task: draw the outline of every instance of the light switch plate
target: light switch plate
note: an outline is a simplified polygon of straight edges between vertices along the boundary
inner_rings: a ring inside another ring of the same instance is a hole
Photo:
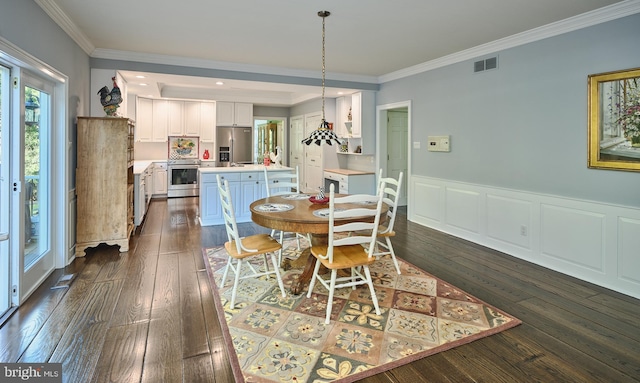
[[[420,149],[421,146],[419,141],[415,141],[417,142],[413,142],[413,148],[416,149]]]

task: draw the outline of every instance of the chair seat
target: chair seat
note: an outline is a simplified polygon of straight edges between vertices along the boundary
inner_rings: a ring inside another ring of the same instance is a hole
[[[333,264],[327,259],[320,258],[316,255],[323,255],[327,254],[327,246],[314,246],[311,248],[311,252],[327,269],[342,269],[372,264],[376,261],[374,257],[369,257],[365,249],[359,244],[356,245],[353,245],[334,247],[333,260]]]
[[[235,241],[227,242],[225,244],[225,248],[232,258],[241,259],[248,257],[281,250],[281,244],[276,240],[267,234],[258,234],[241,238],[243,246],[250,249],[256,249],[256,252],[245,252],[238,253],[236,246]]]
[[[386,231],[390,229],[388,227],[380,225],[378,229],[378,231],[377,236],[382,237],[391,237],[395,236],[395,232],[394,230]]]

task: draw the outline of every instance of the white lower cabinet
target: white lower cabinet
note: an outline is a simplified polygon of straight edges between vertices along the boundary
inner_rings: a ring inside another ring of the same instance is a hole
[[[222,181],[227,180],[231,191],[231,198],[234,206],[236,219],[237,222],[251,222],[250,204],[256,200],[266,197],[266,186],[264,178],[264,174],[262,170],[258,171],[249,169],[243,171],[233,172],[227,171],[217,172],[212,168],[204,168],[199,170],[200,193],[199,197],[200,207],[200,222],[202,226],[223,224],[224,222],[220,205],[220,199],[217,186],[216,174],[220,175]],[[291,168],[283,168],[276,170],[268,170],[271,171],[283,171],[292,172]]]
[[[153,196],[158,197],[166,197],[167,193],[168,177],[167,170],[167,166],[166,162],[156,162],[153,171]]]

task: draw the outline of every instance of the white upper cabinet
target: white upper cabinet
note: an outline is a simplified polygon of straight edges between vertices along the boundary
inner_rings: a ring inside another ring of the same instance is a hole
[[[345,154],[373,154],[375,151],[375,93],[370,91],[364,91],[355,93],[350,96],[342,97],[336,99],[336,115],[337,133],[343,144],[337,148],[338,153]],[[351,121],[347,120],[350,113]]]
[[[215,102],[208,102],[150,99],[137,97],[136,116],[137,126],[141,127],[136,129],[136,140],[142,142],[167,142],[167,136],[187,136],[200,137],[201,142],[213,142],[215,134],[215,119],[216,113]]]
[[[183,131],[184,135],[189,136],[201,136],[201,123],[202,119],[201,114],[201,107],[202,103],[198,102],[184,101],[184,127]]]
[[[154,99],[152,102],[153,107],[152,108],[153,142],[167,142],[168,130],[168,101],[159,99]]]
[[[249,103],[218,102],[217,102],[216,124],[218,126],[253,126],[253,104]]]
[[[149,99],[137,97],[136,114],[136,130],[135,128],[136,141],[143,142],[153,142],[153,101]]]
[[[168,136],[180,136],[185,135],[184,130],[185,129],[183,113],[184,109],[184,101],[177,101],[171,100],[167,102],[168,110],[167,114],[168,122]]]
[[[213,143],[215,138],[216,114],[216,103],[212,102],[204,102],[199,106],[201,106],[200,113],[200,138],[201,142],[209,142]]]

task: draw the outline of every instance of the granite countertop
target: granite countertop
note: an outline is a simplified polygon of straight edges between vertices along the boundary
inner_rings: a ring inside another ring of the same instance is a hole
[[[375,172],[371,171],[364,171],[345,169],[325,169],[324,171],[338,174],[350,176],[353,175],[358,175],[375,174]]]
[[[255,165],[251,164],[238,167],[201,167],[198,169],[200,173],[219,173],[223,172],[228,173],[247,172],[254,171],[262,171],[266,167],[263,165]],[[268,166],[266,170],[293,170],[293,168],[283,166],[277,167],[272,166]]]

